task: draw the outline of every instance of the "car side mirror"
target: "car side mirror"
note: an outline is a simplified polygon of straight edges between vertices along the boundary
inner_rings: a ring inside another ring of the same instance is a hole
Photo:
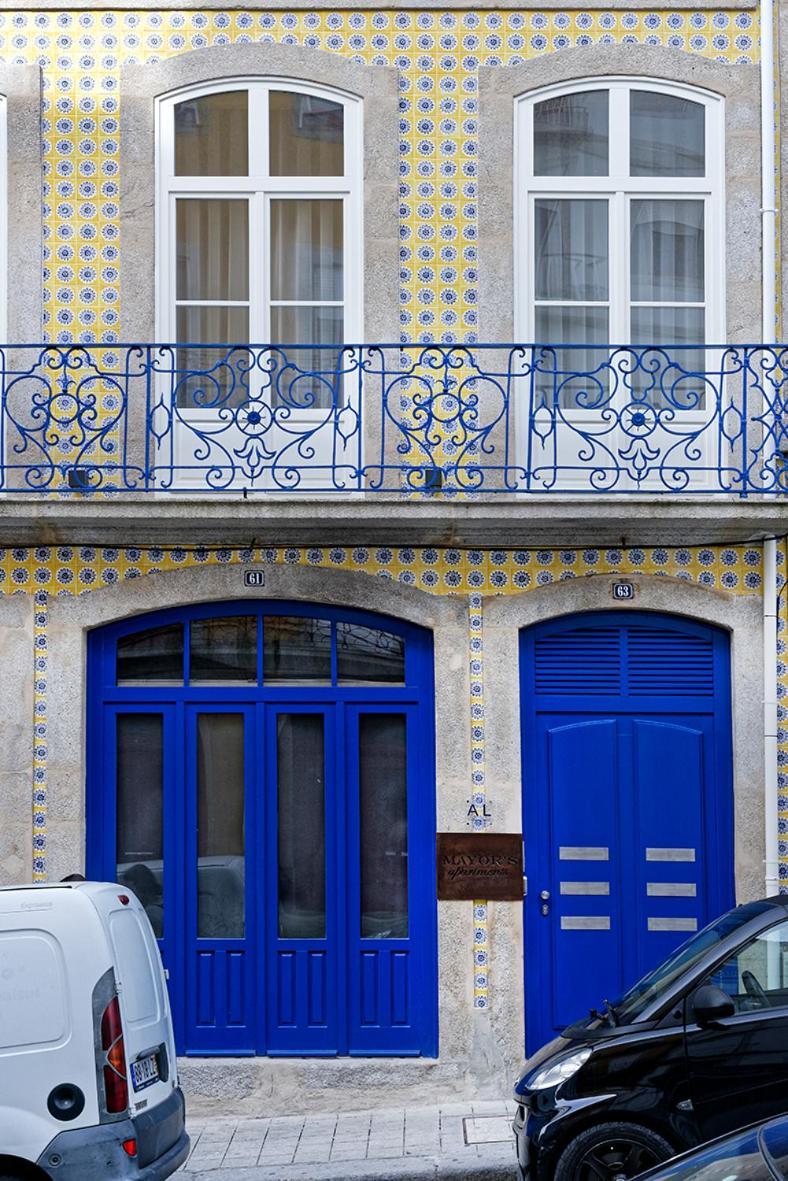
[[[701,1027],[710,1026],[723,1019],[735,1015],[735,1005],[730,996],[718,987],[711,985],[703,985],[695,993],[692,998],[692,1008],[694,1019]]]

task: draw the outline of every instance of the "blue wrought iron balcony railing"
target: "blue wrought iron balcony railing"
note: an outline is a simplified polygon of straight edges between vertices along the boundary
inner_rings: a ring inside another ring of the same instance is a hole
[[[379,493],[460,497],[484,494],[605,493],[771,495],[788,493],[788,346],[411,345],[281,346],[160,344],[108,345],[45,344],[0,347],[0,492],[75,495],[126,493]]]

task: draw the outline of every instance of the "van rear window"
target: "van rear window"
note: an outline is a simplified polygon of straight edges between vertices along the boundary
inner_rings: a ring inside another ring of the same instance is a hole
[[[66,1037],[69,1029],[68,994],[64,966],[59,946],[49,933],[34,930],[0,931],[0,1053],[18,1048],[58,1043]]]

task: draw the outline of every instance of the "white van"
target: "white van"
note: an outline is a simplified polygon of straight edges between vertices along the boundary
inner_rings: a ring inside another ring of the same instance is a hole
[[[188,1156],[189,1143],[184,1126],[184,1100],[178,1085],[170,1011],[164,974],[155,938],[145,911],[128,887],[107,883],[73,882],[0,889],[0,1181],[161,1181],[177,1169]]]

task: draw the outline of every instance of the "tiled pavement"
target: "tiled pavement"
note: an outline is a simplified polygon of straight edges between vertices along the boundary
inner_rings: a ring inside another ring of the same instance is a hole
[[[405,1181],[409,1178],[473,1178],[479,1181],[513,1181],[514,1157],[511,1126],[514,1104],[501,1102],[448,1103],[438,1107],[424,1106],[404,1109],[237,1119],[223,1117],[189,1120],[192,1153],[180,1176],[181,1181],[292,1181]]]

